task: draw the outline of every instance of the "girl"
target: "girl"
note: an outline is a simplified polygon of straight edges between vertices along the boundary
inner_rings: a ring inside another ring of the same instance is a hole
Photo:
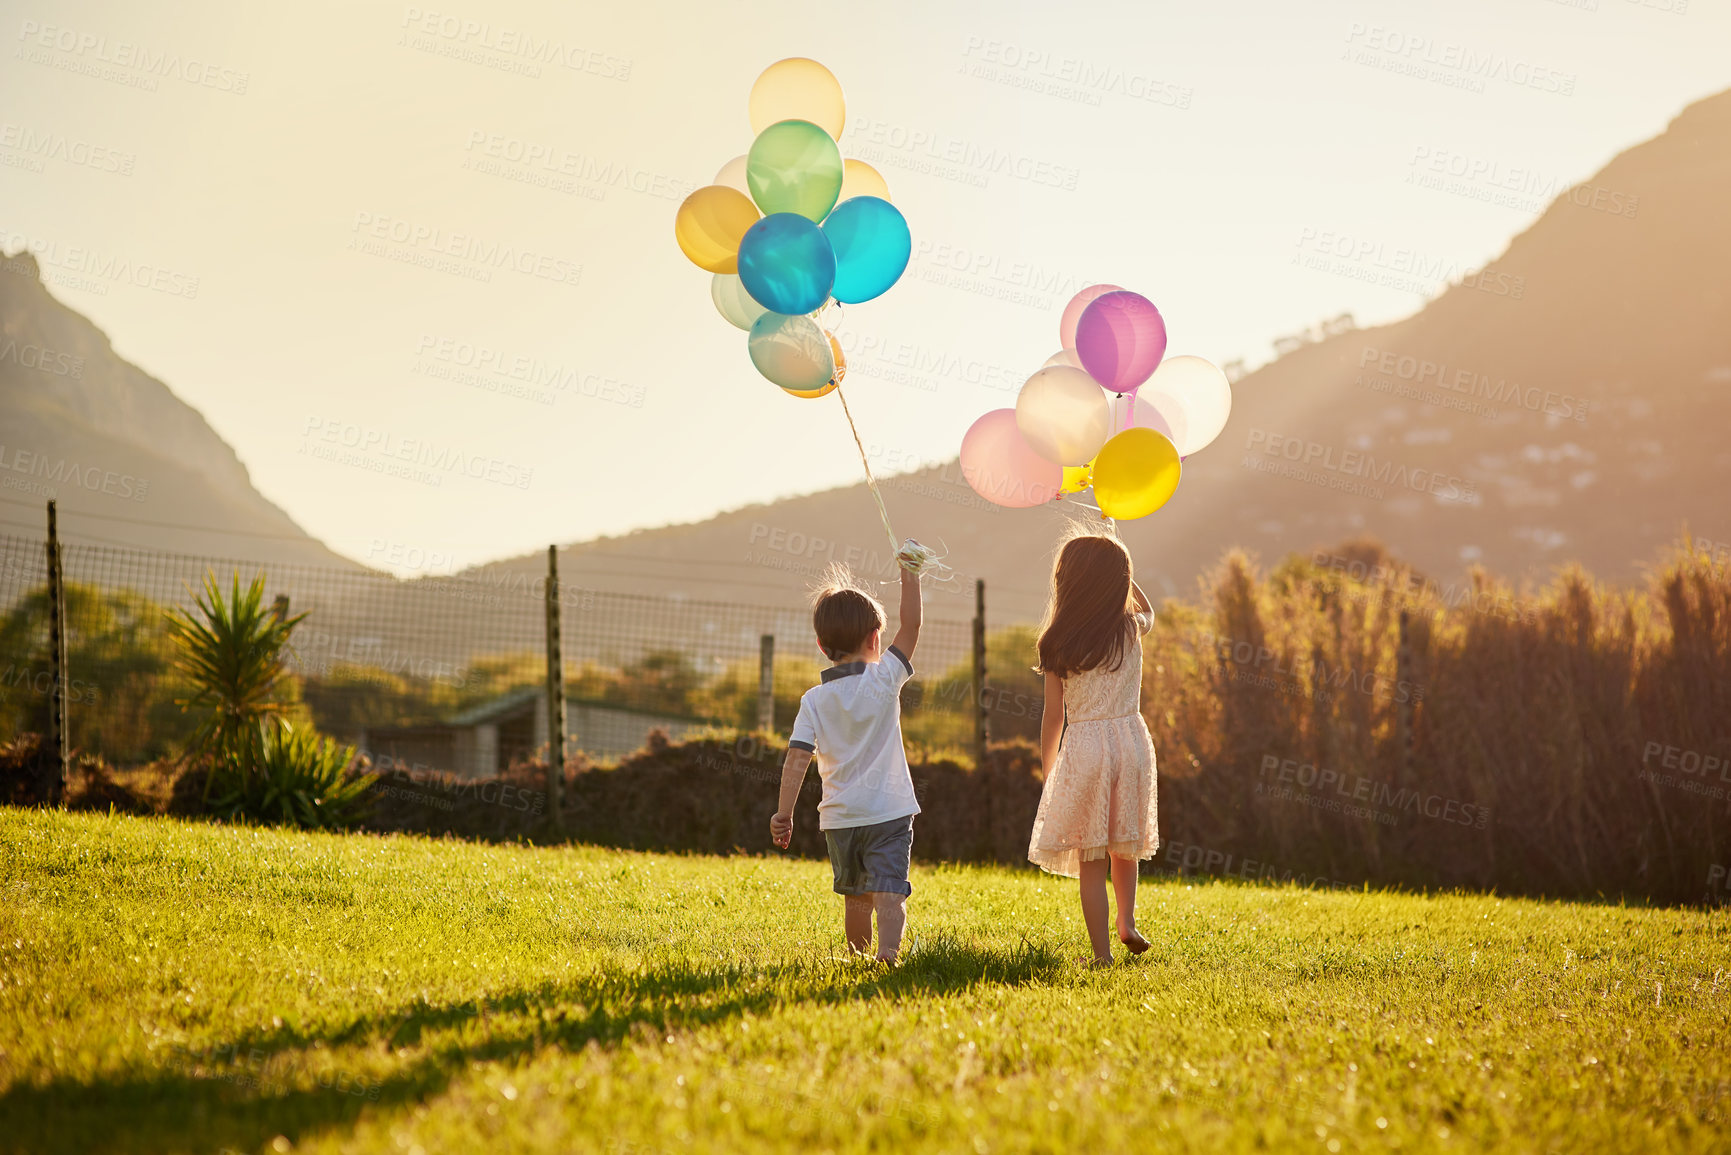
[[[1115,537],[1086,533],[1068,539],[1057,555],[1052,577],[1052,595],[1037,644],[1046,693],[1041,740],[1044,787],[1030,842],[1029,859],[1048,872],[1080,879],[1081,904],[1097,967],[1111,964],[1106,885],[1108,866],[1117,897],[1117,936],[1136,955],[1150,947],[1136,929],[1134,915],[1139,859],[1152,857],[1158,848],[1155,751],[1140,709],[1143,635],[1153,626],[1152,607],[1133,579],[1130,554]]]

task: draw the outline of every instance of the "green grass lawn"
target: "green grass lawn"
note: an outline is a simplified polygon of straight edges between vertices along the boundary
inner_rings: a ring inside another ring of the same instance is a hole
[[[909,922],[918,944],[895,972],[846,958],[826,864],[770,858],[705,858],[301,833],[0,809],[0,1149],[26,1151],[603,1151],[623,1153],[902,1151],[1566,1150],[1727,1150],[1731,1135],[1731,913],[1145,880],[1140,922],[1154,949],[1105,973],[1075,964],[1086,948],[1073,884],[1020,870],[916,867]]]

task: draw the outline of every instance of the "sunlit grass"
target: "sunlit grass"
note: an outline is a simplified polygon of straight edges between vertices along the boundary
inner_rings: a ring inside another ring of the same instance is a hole
[[[0,810],[0,1149],[87,1151],[265,1150],[281,1135],[297,1150],[734,1152],[746,1150],[1122,1151],[1526,1149],[1596,1151],[1725,1149],[1731,1099],[1731,917],[1726,913],[1145,880],[1140,920],[1155,949],[1104,974],[1074,964],[1086,949],[1072,884],[1017,870],[915,867],[910,925],[918,946],[893,973],[846,957],[825,864],[764,858],[685,857],[241,829],[169,821]]]

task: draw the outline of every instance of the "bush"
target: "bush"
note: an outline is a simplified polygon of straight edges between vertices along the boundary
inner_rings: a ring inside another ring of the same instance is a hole
[[[211,810],[224,819],[241,818],[313,828],[342,828],[354,825],[366,808],[366,793],[376,780],[373,775],[355,770],[355,749],[320,737],[308,727],[296,728],[285,722],[267,722],[259,744],[258,762],[250,774],[223,777],[221,791],[211,803]]]
[[[48,801],[50,784],[58,769],[50,747],[40,733],[24,732],[0,744],[0,802],[17,806],[43,805]]]
[[[297,704],[297,684],[287,669],[283,651],[294,628],[306,616],[280,617],[263,606],[264,578],[257,574],[243,594],[237,572],[233,575],[231,596],[225,598],[213,574],[206,574],[204,588],[195,600],[196,611],[168,610],[169,631],[178,646],[178,667],[191,689],[179,705],[198,722],[192,741],[198,758],[210,766],[205,799],[215,793],[225,800],[218,809],[243,808],[268,794],[268,783],[255,780],[261,774],[265,739],[277,724],[286,723]]]

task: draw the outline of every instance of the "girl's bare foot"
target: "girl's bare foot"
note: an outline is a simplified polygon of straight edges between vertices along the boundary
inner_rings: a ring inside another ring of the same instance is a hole
[[[1120,933],[1120,940],[1129,950],[1132,955],[1139,955],[1147,951],[1151,944],[1137,931],[1133,929],[1127,935]]]
[[[1082,965],[1091,969],[1104,969],[1109,968],[1112,964],[1112,959],[1109,957],[1103,959],[1086,956],[1081,956],[1076,960]]]

